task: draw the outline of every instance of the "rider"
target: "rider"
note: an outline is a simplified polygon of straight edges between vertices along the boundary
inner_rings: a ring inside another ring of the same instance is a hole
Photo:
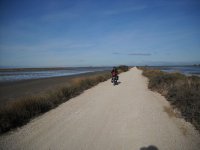
[[[112,80],[113,82],[113,77],[117,77],[117,81],[118,79],[118,72],[116,67],[113,67],[113,68],[111,72],[112,76]]]

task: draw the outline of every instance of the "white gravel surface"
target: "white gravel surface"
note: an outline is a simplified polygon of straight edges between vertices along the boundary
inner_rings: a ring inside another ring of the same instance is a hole
[[[121,83],[115,87],[111,84],[110,80],[102,83],[86,91],[79,96],[71,99],[71,100],[48,112],[43,115],[36,118],[26,125],[16,130],[2,136],[0,136],[0,149],[15,150],[15,149],[24,150],[76,150],[200,150],[200,137],[191,124],[186,122],[182,119],[171,116],[166,112],[164,108],[170,108],[169,104],[160,94],[150,91],[147,87],[147,79],[141,75],[142,72],[136,68],[132,68],[130,71],[120,74],[119,80]],[[154,147],[149,148],[152,144]]]

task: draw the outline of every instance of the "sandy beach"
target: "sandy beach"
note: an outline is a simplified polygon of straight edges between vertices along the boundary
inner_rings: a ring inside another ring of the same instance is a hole
[[[106,72],[107,71],[98,71],[96,72],[84,73],[82,74],[66,76],[59,77],[55,77],[39,79],[24,80],[20,81],[10,82],[0,83],[0,105],[4,104],[6,102],[10,101],[15,100],[21,97],[31,96],[42,95],[46,94],[47,92],[54,91],[62,87],[69,85],[71,80],[75,78],[83,77],[88,76],[99,74]]]

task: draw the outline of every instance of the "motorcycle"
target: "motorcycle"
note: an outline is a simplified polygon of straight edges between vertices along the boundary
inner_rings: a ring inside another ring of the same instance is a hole
[[[118,81],[118,76],[113,76],[111,82],[112,82],[114,86],[118,84],[117,79]]]

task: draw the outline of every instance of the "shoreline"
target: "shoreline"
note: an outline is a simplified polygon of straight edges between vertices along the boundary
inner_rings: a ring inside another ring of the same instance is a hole
[[[198,66],[145,66],[144,68],[159,70],[160,70],[167,73],[178,73],[182,74],[186,76],[195,76],[200,77],[200,67]],[[195,67],[195,71],[194,69]]]
[[[11,82],[9,81],[0,83],[0,106],[8,101],[13,101],[21,97],[31,96],[44,95],[51,91],[61,88],[70,84],[71,80],[81,77],[86,77],[88,76],[100,74],[108,72],[109,71],[97,71],[93,72],[90,72],[78,74],[71,75],[67,76],[51,77],[36,79],[32,79],[15,81]]]
[[[56,108],[56,107],[72,98],[77,96],[84,92],[86,90],[96,85],[109,79],[110,78],[110,74],[111,73],[103,71],[105,72],[97,72],[92,74],[88,74],[76,77],[69,78],[69,80],[65,79],[64,85],[62,84],[63,80],[60,81],[60,84],[58,84],[58,79],[56,80],[54,79],[55,83],[56,83],[61,87],[51,86],[52,90],[47,89],[46,87],[48,86],[49,82],[45,82],[46,84],[41,84],[40,80],[36,85],[34,89],[32,84],[32,90],[26,83],[25,86],[20,87],[23,89],[17,88],[16,89],[16,84],[14,87],[17,92],[15,93],[20,94],[18,93],[23,94],[18,98],[17,99],[15,94],[14,98],[15,97],[13,101],[4,101],[5,104],[1,103],[0,108],[0,134],[8,131],[15,128],[23,125],[27,123],[33,118],[42,114],[52,109]],[[33,94],[33,89],[39,90],[43,90],[43,94],[39,93]],[[31,93],[27,92],[27,90],[29,90],[31,89]],[[40,86],[44,85],[45,87],[46,88],[44,88]],[[28,95],[24,94],[28,93]],[[49,81],[48,79],[45,80]],[[9,89],[8,92],[10,92]]]
[[[54,67],[48,68],[0,68],[0,72],[19,72],[28,71],[26,72],[33,71],[50,71],[65,70],[75,70],[79,69],[77,70],[88,69],[86,70],[90,69],[88,70],[93,69],[103,69],[108,68],[106,69],[110,69],[113,67],[106,66],[104,67],[56,67],[52,68]]]
[[[199,120],[200,105],[199,101],[200,95],[200,77],[196,76],[186,76],[185,74],[174,72],[171,73],[162,71],[162,70],[142,67],[138,68],[143,71],[142,75],[148,78],[148,88],[153,91],[155,91],[159,93],[164,96],[169,103],[170,103],[174,110],[173,111],[179,110],[178,111],[178,116],[182,117],[187,121],[193,124],[198,131],[200,132],[200,118]]]
[[[10,85],[10,91],[8,88],[7,91],[8,92],[6,96],[10,95],[13,90],[12,95],[15,91],[18,95],[22,94],[18,99],[16,95],[13,95],[16,100],[10,101],[7,100],[5,104],[1,103],[0,108],[0,134],[7,132],[10,130],[23,125],[29,122],[33,118],[42,114],[50,110],[55,108],[61,104],[79,95],[88,89],[97,85],[102,82],[106,81],[112,77],[110,71],[98,71],[96,72],[88,73],[79,75],[75,77],[59,78],[55,78],[36,80],[32,81],[29,86],[28,83],[22,84],[20,90],[20,83],[18,87],[14,84],[14,86]],[[128,71],[130,67],[121,65],[117,68],[119,73]],[[39,90],[39,92],[34,94],[32,89]],[[6,94],[6,93],[1,91],[2,94]],[[43,94],[39,93],[43,90]],[[55,84],[53,86],[53,80]],[[51,89],[47,89],[47,87],[50,88]],[[27,91],[29,89],[30,93]],[[58,84],[58,80],[60,80],[59,82]],[[29,95],[24,95],[27,94]]]

